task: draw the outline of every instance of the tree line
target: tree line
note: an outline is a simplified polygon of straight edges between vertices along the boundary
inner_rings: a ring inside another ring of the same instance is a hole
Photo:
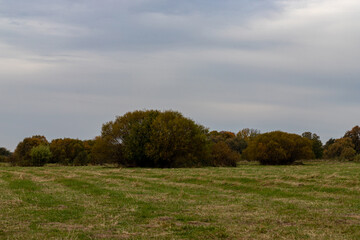
[[[5,148],[0,148],[0,161],[9,162],[13,165],[24,166],[42,166],[48,163],[77,166],[82,165],[116,164],[127,167],[155,167],[166,168],[212,166],[236,166],[237,162],[241,160],[258,161],[262,164],[290,164],[297,160],[306,159],[317,159],[326,158],[348,160],[360,160],[360,127],[356,126],[345,133],[344,137],[337,139],[331,139],[323,145],[318,135],[310,132],[305,132],[301,135],[287,133],[280,131],[269,132],[261,134],[259,130],[245,128],[236,133],[225,131],[210,131],[203,126],[175,111],[144,110],[129,112],[122,116],[117,117],[113,120],[102,125],[101,135],[91,140],[83,140],[67,138],[55,139],[50,142],[43,136],[37,135],[26,138],[18,144],[13,154]]]

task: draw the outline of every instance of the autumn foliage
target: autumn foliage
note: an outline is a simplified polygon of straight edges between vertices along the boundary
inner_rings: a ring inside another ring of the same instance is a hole
[[[200,166],[208,164],[208,153],[207,130],[202,126],[197,124],[192,120],[184,117],[181,113],[173,111],[166,111],[162,112],[154,110],[149,110],[145,111],[138,111],[126,113],[125,115],[118,117],[114,120],[103,125],[101,138],[98,139],[94,146],[98,148],[97,151],[93,151],[94,156],[102,156],[124,166],[151,167],[179,167]],[[109,150],[104,150],[100,146],[107,148]]]
[[[245,158],[249,160],[255,160],[259,162],[264,165],[279,165],[292,164],[295,160],[306,159],[310,159],[314,157],[311,141],[298,135],[294,134],[287,133],[279,131],[275,131],[273,132],[265,133],[260,135],[256,137],[250,142],[248,147],[244,152]]]
[[[325,150],[324,154],[326,158],[334,159],[347,160],[353,160],[356,154],[355,146],[353,143],[352,139],[348,137],[344,137],[344,138],[337,139],[333,144],[329,145],[327,149]]]
[[[11,160],[13,165],[28,166],[33,166],[31,151],[33,148],[38,146],[43,145],[47,146],[49,144],[47,140],[44,136],[37,135],[30,137],[26,138],[21,142],[18,144],[14,152],[14,154]]]
[[[304,132],[301,136],[284,132],[277,131],[260,134],[260,130],[245,128],[236,133],[228,131],[209,131],[203,126],[175,111],[144,110],[129,112],[102,125],[101,136],[96,137],[92,140],[82,140],[69,138],[55,139],[49,143],[44,136],[37,135],[26,138],[18,144],[13,154],[5,148],[0,148],[0,161],[9,162],[14,165],[27,166],[41,166],[47,163],[66,165],[90,165],[115,164],[126,167],[158,167],[163,168],[186,167],[215,166],[230,166],[235,167],[240,160],[258,161],[262,164],[273,165],[290,164],[297,160],[315,158],[319,159],[323,157],[332,159],[353,160],[360,159],[360,127],[356,126],[345,133],[344,137],[339,139],[331,139],[323,146],[319,136],[310,132]]]

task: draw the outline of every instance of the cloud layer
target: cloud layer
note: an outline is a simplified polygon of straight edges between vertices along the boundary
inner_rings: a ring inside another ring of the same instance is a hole
[[[60,0],[0,1],[0,100],[2,104],[0,145],[13,149],[24,137],[42,133],[49,138],[68,137],[91,138],[100,133],[101,124],[129,111],[148,108],[177,110],[212,129],[237,131],[245,127],[258,128],[263,132],[277,129],[298,133],[306,131],[317,132],[325,141],[331,137],[340,137],[347,130],[360,123],[359,71],[360,49],[357,45],[360,40],[360,2],[353,0],[329,0],[271,1],[229,0],[221,1],[197,0],[189,1],[147,0],[132,1],[128,0],[80,1]]]

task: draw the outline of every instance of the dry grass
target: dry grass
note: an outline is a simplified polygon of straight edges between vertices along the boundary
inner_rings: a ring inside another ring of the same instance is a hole
[[[0,239],[360,239],[360,164],[347,162],[309,161],[305,165],[287,166],[262,166],[251,163],[242,163],[236,168],[161,169],[127,169],[104,167],[46,167],[38,168],[0,167]]]

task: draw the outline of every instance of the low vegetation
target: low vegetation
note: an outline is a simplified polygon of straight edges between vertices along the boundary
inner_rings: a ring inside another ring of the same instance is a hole
[[[88,167],[56,167],[52,166],[28,168],[14,167],[0,167],[0,239],[287,239],[360,239],[360,164],[352,162],[305,161],[303,165],[279,166],[262,166],[255,163],[240,163],[237,168],[199,168],[181,169],[116,168],[96,166]]]
[[[312,149],[312,144],[310,140],[295,134],[291,134],[279,131],[276,131],[262,134],[254,138],[244,152],[245,158],[250,160],[257,161],[264,165],[281,165],[292,164],[295,160],[308,159],[314,158],[315,156]]]
[[[4,148],[0,148],[0,162],[9,162],[13,165],[20,166],[40,166],[50,162],[63,165],[78,166],[112,164],[125,167],[175,168],[184,167],[201,167],[212,166],[223,167],[228,166],[234,167],[240,159],[244,160],[257,161],[265,165],[280,165],[291,164],[295,161],[313,158],[320,159],[324,157],[328,159],[359,161],[360,157],[360,127],[356,126],[345,133],[344,137],[337,139],[331,139],[323,146],[318,135],[310,132],[305,132],[301,135],[294,134],[278,131],[260,134],[258,130],[245,128],[236,133],[225,131],[212,131],[175,111],[144,110],[129,112],[102,125],[101,135],[92,140],[83,140],[67,138],[61,139],[54,139],[50,142],[43,136],[36,135],[25,139],[19,143],[13,154]],[[38,152],[34,158],[34,151]]]

